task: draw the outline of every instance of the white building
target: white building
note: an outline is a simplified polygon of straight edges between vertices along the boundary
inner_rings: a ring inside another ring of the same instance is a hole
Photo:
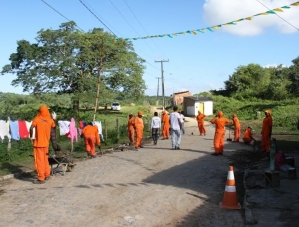
[[[184,97],[184,104],[183,102],[184,110],[184,115],[193,117],[197,115],[199,110],[200,112],[208,116],[209,115],[213,115],[213,102],[212,98],[206,97],[200,97],[190,96],[188,97]]]

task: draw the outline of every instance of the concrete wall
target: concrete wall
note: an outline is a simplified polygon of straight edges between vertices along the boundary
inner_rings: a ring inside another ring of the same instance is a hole
[[[185,98],[184,101],[184,115],[187,116],[192,116],[192,117],[197,115],[199,110],[206,115],[213,115],[213,101],[201,101],[188,98]]]
[[[184,101],[184,97],[192,96],[190,95],[192,94],[188,91],[189,92],[175,93],[174,92],[174,97],[171,98],[172,102],[173,100],[173,105],[182,105]]]
[[[204,104],[204,114],[208,116],[209,115],[213,115],[213,102],[211,101],[205,101]]]

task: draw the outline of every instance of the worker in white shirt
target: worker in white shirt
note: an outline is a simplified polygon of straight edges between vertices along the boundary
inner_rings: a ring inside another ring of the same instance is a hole
[[[159,132],[161,128],[161,120],[158,116],[158,113],[156,112],[154,112],[154,117],[152,118],[151,125],[152,136],[154,144],[155,145],[157,145],[157,141],[159,136]]]
[[[171,113],[169,118],[170,120],[171,134],[172,150],[178,150],[180,149],[181,135],[181,125],[180,116],[178,112],[177,111],[178,109],[175,105],[173,108],[173,112]]]

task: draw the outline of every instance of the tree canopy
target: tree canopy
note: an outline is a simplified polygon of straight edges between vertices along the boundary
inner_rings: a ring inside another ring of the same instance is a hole
[[[282,100],[291,97],[299,95],[299,57],[298,57],[292,61],[293,65],[287,67],[280,65],[273,67],[265,68],[257,64],[250,64],[246,66],[239,66],[236,70],[229,78],[225,83],[225,90],[221,93],[227,96],[242,98],[254,98],[274,100]]]
[[[145,83],[142,77],[144,69],[144,60],[139,57],[134,51],[132,43],[121,39],[117,39],[112,35],[103,31],[101,28],[95,28],[87,33],[77,30],[75,22],[71,21],[72,22],[62,23],[57,30],[49,29],[41,29],[37,35],[35,44],[25,40],[21,40],[17,42],[17,51],[9,56],[10,64],[4,66],[1,72],[2,74],[11,73],[16,74],[17,78],[12,81],[12,85],[17,86],[22,86],[24,92],[28,92],[36,94],[51,92],[62,93],[71,93],[81,97],[85,94],[89,94],[96,91],[99,72],[101,69],[101,92],[108,94],[112,92],[120,92],[128,97],[137,98],[143,95],[146,88]],[[102,62],[102,66],[100,70],[100,58]]]

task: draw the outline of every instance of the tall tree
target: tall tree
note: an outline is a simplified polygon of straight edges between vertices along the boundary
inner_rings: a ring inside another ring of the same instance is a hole
[[[271,74],[264,68],[257,64],[250,64],[246,66],[239,66],[233,74],[232,76],[229,76],[229,80],[225,81],[225,89],[228,94],[231,95],[237,94],[242,96],[245,98],[253,97],[262,98],[267,90],[268,84],[269,86]]]
[[[48,92],[65,93],[73,93],[77,97],[82,97],[85,93],[90,95],[90,91],[96,91],[96,86],[100,64],[100,56],[102,56],[103,63],[102,67],[103,83],[104,87],[112,92],[117,91],[124,92],[126,95],[138,98],[143,95],[146,87],[142,77],[144,69],[144,60],[138,57],[131,42],[116,38],[110,34],[105,32],[101,28],[96,28],[86,33],[77,30],[75,22],[68,22],[60,25],[59,29],[55,30],[52,29],[40,30],[36,38],[36,43],[31,43],[25,40],[18,41],[17,52],[11,54],[10,59],[11,63],[3,67],[1,74],[12,73],[17,75],[16,79],[12,81],[12,85],[18,86],[22,86],[24,92],[31,92],[35,94]]]
[[[287,88],[290,84],[289,75],[289,68],[281,65],[280,65],[276,67],[271,67],[265,70],[268,70],[271,76],[271,83],[269,83],[267,90],[264,96],[264,98],[272,100],[281,100],[285,99],[289,97],[289,93],[287,89]]]
[[[292,61],[293,63],[293,65],[289,67],[289,77],[290,83],[287,87],[288,91],[293,95],[299,95],[299,57],[298,57]]]

